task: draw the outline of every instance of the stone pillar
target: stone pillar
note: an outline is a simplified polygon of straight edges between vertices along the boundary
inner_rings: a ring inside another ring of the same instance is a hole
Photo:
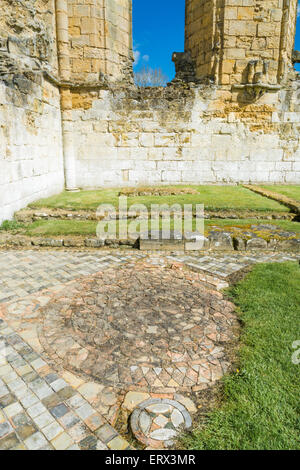
[[[283,0],[283,11],[281,29],[280,53],[279,55],[278,78],[278,82],[280,82],[284,79],[289,68],[292,64],[293,60],[293,53],[295,38],[297,15],[298,0]]]
[[[119,81],[130,77],[130,66],[132,66],[132,39],[131,28],[132,30],[131,0],[80,0],[80,2],[70,1],[68,10],[69,28],[69,40],[71,79],[79,83],[91,84],[101,81],[104,77],[110,81]]]
[[[132,73],[133,54],[132,47],[132,0],[116,0],[112,1],[108,0],[104,0],[103,5],[104,19],[105,41],[106,75],[113,81],[124,80],[130,80]]]
[[[76,191],[76,165],[73,138],[73,129],[71,111],[72,109],[71,94],[69,89],[61,89],[61,96],[62,130],[64,162],[65,182],[66,191]],[[61,82],[69,82],[71,70],[70,66],[69,43],[69,35],[68,30],[69,26],[68,15],[68,0],[56,0],[56,13],[57,35],[58,65],[59,63],[59,78]]]
[[[213,64],[214,58],[214,42],[215,16],[216,4],[217,0],[186,0],[185,40],[185,52],[189,52],[196,68],[196,75],[199,79],[208,77],[212,79],[214,78]]]
[[[73,126],[72,111],[72,98],[71,93],[69,89],[62,89],[61,92],[62,123],[63,142],[64,164],[65,182],[65,186],[67,191],[77,191],[78,189],[76,185],[76,162],[74,144]]]
[[[271,85],[281,84],[292,64],[292,57],[297,11],[297,0],[225,0],[186,0],[186,20],[185,51],[190,52],[192,60],[196,63],[196,78],[201,79],[211,79],[216,84],[228,86],[244,84],[249,84],[249,69],[254,65],[258,69],[263,67],[264,72],[257,70],[257,81],[262,74],[264,83]]]
[[[56,18],[57,40],[58,60],[59,66],[59,70],[60,80],[65,81],[70,81],[70,65],[69,46],[68,23],[68,0],[56,0]]]

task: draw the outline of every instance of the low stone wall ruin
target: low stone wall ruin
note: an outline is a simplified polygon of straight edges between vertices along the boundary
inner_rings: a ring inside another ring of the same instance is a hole
[[[76,185],[82,188],[95,188],[103,186],[150,184],[213,183],[217,184],[270,182],[275,183],[300,183],[300,171],[299,128],[300,124],[300,82],[294,82],[291,86],[274,93],[267,93],[257,102],[244,102],[238,93],[212,86],[172,86],[165,89],[110,89],[90,92],[77,90],[72,93],[72,105],[68,117],[68,126],[73,131],[76,166]]]

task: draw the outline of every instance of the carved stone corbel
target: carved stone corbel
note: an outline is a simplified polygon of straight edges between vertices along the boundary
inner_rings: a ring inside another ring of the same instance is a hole
[[[252,60],[248,63],[247,70],[247,84],[233,85],[233,89],[237,89],[244,90],[245,96],[247,100],[252,101],[256,101],[266,93],[269,92],[275,92],[281,89],[280,85],[272,84],[269,83],[269,62],[260,59],[256,60]]]

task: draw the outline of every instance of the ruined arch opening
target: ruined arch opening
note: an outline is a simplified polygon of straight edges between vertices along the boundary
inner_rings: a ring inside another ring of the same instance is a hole
[[[171,58],[174,51],[184,51],[185,23],[185,0],[153,0],[150,2],[146,2],[139,0],[132,0],[133,28],[133,44],[134,60],[133,68],[136,84],[143,86],[165,86],[167,82],[171,81],[175,75],[175,68]]]

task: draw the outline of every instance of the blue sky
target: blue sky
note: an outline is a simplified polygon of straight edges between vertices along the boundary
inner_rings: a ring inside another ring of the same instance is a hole
[[[133,33],[134,49],[136,58],[135,71],[147,64],[152,68],[161,68],[168,77],[171,80],[175,74],[174,65],[171,60],[172,52],[179,52],[184,50],[184,32],[185,10],[185,0],[153,0],[149,1],[141,0],[133,0]],[[300,51],[300,18],[299,16],[295,48]]]

